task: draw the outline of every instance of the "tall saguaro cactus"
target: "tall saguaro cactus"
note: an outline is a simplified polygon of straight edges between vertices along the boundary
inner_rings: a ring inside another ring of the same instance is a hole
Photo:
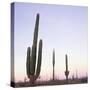
[[[30,80],[31,85],[34,85],[35,80],[39,77],[40,74],[40,71],[41,71],[41,61],[42,61],[42,40],[40,39],[40,41],[39,41],[39,48],[38,48],[38,60],[37,60],[37,65],[36,65],[36,60],[37,59],[36,56],[37,56],[37,41],[38,41],[39,14],[38,13],[36,18],[36,23],[35,23],[34,38],[33,39],[32,49],[29,46],[27,50],[26,72],[27,71],[27,75]],[[37,66],[37,67],[36,67]]]
[[[53,81],[55,78],[55,51],[53,49]]]
[[[65,61],[66,69],[65,73],[67,84],[68,82],[68,77],[69,73],[68,68],[68,58],[66,53],[65,57]]]

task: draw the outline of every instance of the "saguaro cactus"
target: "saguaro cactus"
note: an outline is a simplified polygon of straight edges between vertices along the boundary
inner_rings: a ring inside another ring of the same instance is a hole
[[[55,78],[55,51],[53,49],[53,81]]]
[[[65,73],[67,84],[68,82],[68,77],[69,73],[68,68],[68,60],[67,55],[66,53],[65,58],[66,62],[65,60],[66,69]]]
[[[27,52],[27,58],[26,67],[27,75],[30,80],[31,85],[34,85],[35,80],[38,78],[40,73],[41,67],[42,53],[42,40],[40,39],[39,43],[38,56],[37,65],[37,69],[36,66],[36,62],[37,50],[37,46],[38,34],[39,20],[39,14],[37,14],[35,26],[34,35],[32,49],[32,51],[30,47],[28,47]]]

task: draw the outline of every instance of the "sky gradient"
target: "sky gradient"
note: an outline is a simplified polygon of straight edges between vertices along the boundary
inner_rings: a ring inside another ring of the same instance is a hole
[[[26,71],[26,63],[27,47],[29,46],[31,47],[32,46],[33,38],[33,34],[35,26],[36,14],[39,13],[40,15],[39,29],[38,38],[38,43],[41,38],[43,40],[42,59],[41,71],[40,76],[41,76],[41,80],[47,80],[52,78],[52,63],[53,47],[55,50],[55,77],[61,79],[65,79],[65,73],[64,75],[65,67],[65,54],[69,55],[68,56],[69,72],[70,70],[69,78],[71,78],[73,74],[76,75],[76,70],[78,74],[78,77],[82,77],[87,75],[86,74],[88,70],[88,61],[87,54],[88,46],[87,48],[88,42],[87,38],[88,32],[88,8],[84,6],[77,6],[59,5],[40,4],[26,3],[17,3],[16,1],[15,6],[15,26],[14,30],[15,38],[15,62],[15,80],[18,81],[23,81],[26,76],[27,78]]]

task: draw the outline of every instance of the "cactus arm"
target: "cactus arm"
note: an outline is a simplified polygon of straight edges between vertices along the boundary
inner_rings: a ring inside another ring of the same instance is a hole
[[[36,56],[35,51],[36,51],[35,46],[32,46],[32,53],[31,58],[30,71],[31,75],[34,75],[35,71],[35,67],[36,59],[35,60]]]
[[[28,78],[30,78],[30,51],[31,53],[30,47],[28,47],[27,52],[27,57],[26,66],[26,70]]]
[[[36,76],[38,77],[40,73],[41,69],[41,65],[42,57],[42,40],[39,41],[39,46],[38,55],[38,59],[36,72]]]

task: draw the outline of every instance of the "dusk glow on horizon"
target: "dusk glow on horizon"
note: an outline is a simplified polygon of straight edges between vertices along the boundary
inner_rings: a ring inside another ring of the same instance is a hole
[[[41,71],[40,74],[40,80],[48,80],[52,79],[52,74],[53,68],[52,64],[53,56],[53,49],[55,49],[55,78],[61,79],[65,79],[65,57],[66,53],[68,57],[68,62],[69,78],[73,78],[72,77],[73,74],[76,78],[76,73],[80,79],[80,77],[86,77],[88,72],[88,56],[87,58],[88,50],[87,52],[88,48],[88,38],[87,40],[88,34],[88,8],[84,6],[78,6],[60,5],[54,5],[42,4],[24,3],[17,3],[16,1],[15,6],[15,26],[14,30],[15,38],[15,51],[14,49],[15,55],[15,81],[24,81],[25,76],[28,80],[26,72],[26,63],[27,47],[32,47],[33,39],[33,35],[35,26],[36,16],[38,12],[40,15],[39,28],[38,39],[38,43],[41,38],[43,40],[42,57]]]

